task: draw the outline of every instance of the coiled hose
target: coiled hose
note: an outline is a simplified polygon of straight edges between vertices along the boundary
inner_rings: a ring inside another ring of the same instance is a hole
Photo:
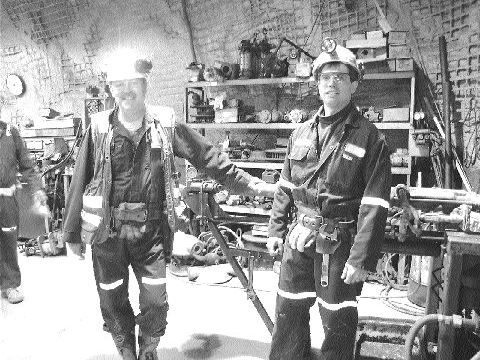
[[[471,319],[464,318],[458,315],[447,316],[439,314],[429,314],[424,316],[415,322],[407,335],[406,342],[405,341],[406,360],[412,360],[412,351],[415,338],[418,332],[426,325],[434,322],[443,323],[448,326],[452,326],[455,328],[462,328],[477,332],[480,328],[480,321]],[[479,352],[470,360],[480,360]]]

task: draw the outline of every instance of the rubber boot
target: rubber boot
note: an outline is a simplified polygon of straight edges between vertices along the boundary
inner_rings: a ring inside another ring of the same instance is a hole
[[[121,356],[123,360],[137,360],[136,353],[135,333],[131,333],[126,335],[118,334],[116,335],[112,334],[112,336],[118,351]]]
[[[139,355],[138,360],[158,360],[158,356],[156,350],[157,347],[160,341],[160,337],[145,336],[140,333],[138,337],[139,351]]]

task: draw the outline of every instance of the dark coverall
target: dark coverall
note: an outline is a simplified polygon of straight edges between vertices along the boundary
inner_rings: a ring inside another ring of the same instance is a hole
[[[22,175],[23,179],[29,186],[29,190],[32,194],[41,189],[41,181],[35,164],[24,144],[16,128],[0,121],[0,288],[4,291],[9,288],[16,288],[20,286],[21,282],[21,275],[18,263],[17,248],[17,243],[19,219],[19,211],[17,202],[14,195],[16,186],[18,182],[17,177],[19,171]]]
[[[173,154],[186,159],[198,168],[204,169],[208,175],[232,189],[245,192],[252,177],[231,163],[226,155],[219,152],[198,133],[184,124],[174,122],[174,113],[170,107],[148,107],[143,125],[132,137],[118,120],[116,110],[93,115],[91,125],[86,133],[77,158],[67,201],[64,239],[68,242],[91,242],[94,271],[100,300],[101,311],[105,322],[104,329],[111,333],[117,345],[134,347],[132,335],[137,323],[143,336],[158,338],[165,333],[168,306],[166,290],[166,248],[171,240],[165,207],[167,181],[165,177],[166,165],[162,143],[159,147],[152,139],[156,135],[151,127],[152,123],[161,125],[165,129],[175,124],[170,138]],[[146,204],[145,232],[139,240],[130,241],[119,237],[114,211],[122,202]],[[140,289],[140,313],[135,316],[128,298],[128,266],[131,265]]]
[[[346,227],[337,228],[340,244],[329,258],[327,287],[321,285],[323,255],[318,250],[325,240],[312,232],[311,236],[316,236],[316,244],[306,248],[304,252],[293,250],[286,243],[282,260],[276,306],[276,317],[269,359],[311,359],[310,347],[309,308],[318,300],[325,338],[321,348],[322,360],[352,360],[358,320],[356,296],[360,295],[363,283],[347,285],[340,277],[346,262],[357,268],[375,270],[384,234],[391,183],[391,168],[388,149],[384,137],[376,127],[358,113],[352,103],[345,108],[331,117],[320,116],[322,110],[312,119],[303,124],[292,133],[287,150],[287,155],[280,179],[281,185],[275,194],[269,227],[269,236],[288,240],[288,225],[293,216],[292,228],[297,222],[299,213],[308,210],[309,216],[320,217],[357,224],[350,228]],[[321,128],[319,122],[325,124]]]

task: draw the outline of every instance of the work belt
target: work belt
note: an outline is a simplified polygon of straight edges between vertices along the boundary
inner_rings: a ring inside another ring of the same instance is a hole
[[[4,188],[0,188],[0,196],[8,196],[10,197],[15,195],[16,190],[16,186],[14,185],[10,186],[12,187]]]
[[[119,207],[113,208],[112,213],[114,219],[118,221],[131,221],[139,223],[144,223],[150,220],[157,220],[161,218],[162,212],[158,209],[145,209],[142,203],[122,203]]]
[[[321,285],[324,287],[328,286],[329,264],[329,258],[340,245],[339,230],[343,230],[352,231],[356,225],[355,221],[344,218],[327,218],[321,215],[318,215],[318,210],[296,202],[295,204],[297,208],[296,217],[298,223],[312,231],[314,236],[316,236],[315,242],[316,248],[316,252],[322,254],[321,281]]]

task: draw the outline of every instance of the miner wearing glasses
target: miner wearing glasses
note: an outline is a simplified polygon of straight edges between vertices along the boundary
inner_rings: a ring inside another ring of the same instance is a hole
[[[293,132],[289,140],[286,157],[281,175],[280,185],[275,194],[269,225],[269,238],[267,246],[271,254],[283,252],[275,314],[276,318],[269,359],[312,359],[309,320],[309,310],[317,301],[322,321],[325,337],[320,351],[322,360],[334,360],[353,359],[358,315],[356,298],[360,293],[368,272],[375,270],[384,236],[391,182],[391,167],[388,148],[384,137],[377,128],[361,115],[352,102],[352,97],[358,86],[361,74],[354,53],[330,40],[325,44],[324,50],[313,63],[313,75],[317,83],[319,95],[323,104],[313,118],[303,124]]]

